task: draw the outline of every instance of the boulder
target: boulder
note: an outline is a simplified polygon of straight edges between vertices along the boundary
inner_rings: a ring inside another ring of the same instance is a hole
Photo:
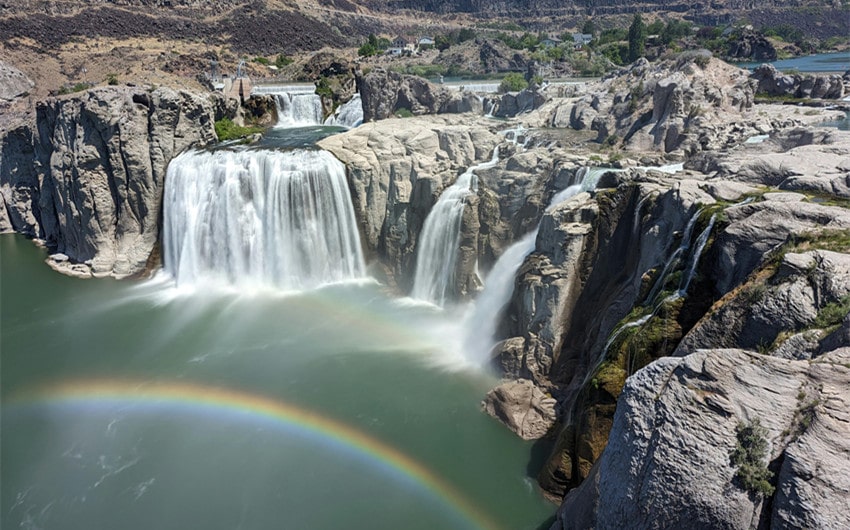
[[[482,409],[491,416],[501,421],[525,440],[532,440],[544,437],[555,422],[555,399],[548,396],[530,381],[526,380],[513,380],[504,383],[491,390],[482,403]]]
[[[10,101],[27,93],[35,84],[22,72],[10,64],[0,61],[0,101]]]

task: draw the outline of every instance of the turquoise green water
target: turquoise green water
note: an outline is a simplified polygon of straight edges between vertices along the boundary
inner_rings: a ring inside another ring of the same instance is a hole
[[[0,473],[3,528],[122,529],[330,529],[539,528],[555,510],[543,500],[528,473],[531,446],[479,411],[479,402],[493,381],[489,375],[461,367],[461,356],[454,349],[457,319],[430,308],[394,301],[375,283],[339,285],[304,294],[177,293],[165,282],[125,282],[72,279],[53,272],[43,263],[44,253],[19,236],[1,236],[0,241],[0,393],[2,397]],[[298,417],[288,422],[250,409],[251,398],[293,410],[311,410],[324,429],[300,428]],[[172,397],[143,396],[137,388],[194,389]],[[236,397],[204,402],[192,396],[208,391]],[[77,397],[49,391],[67,383],[77,384]],[[365,448],[353,442],[352,432],[376,443]],[[108,386],[128,389],[109,396],[97,390]]]

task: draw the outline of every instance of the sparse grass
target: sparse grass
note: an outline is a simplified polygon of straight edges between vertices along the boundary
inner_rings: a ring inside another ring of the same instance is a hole
[[[406,108],[400,108],[395,112],[395,116],[399,118],[409,118],[414,116],[414,115],[411,110],[410,110]]]

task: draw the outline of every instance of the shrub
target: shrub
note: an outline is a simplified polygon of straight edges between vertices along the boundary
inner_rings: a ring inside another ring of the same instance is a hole
[[[292,63],[293,61],[294,60],[288,57],[283,54],[279,54],[276,59],[275,62],[275,66],[279,68],[282,68]]]
[[[108,85],[118,85],[118,82],[117,75],[113,73],[109,73],[111,74],[107,74],[106,79]]]
[[[520,91],[528,87],[528,83],[522,75],[518,73],[510,73],[504,77],[499,87],[499,91],[503,93]]]
[[[760,420],[756,418],[748,425],[740,422],[737,427],[737,444],[731,455],[731,462],[738,468],[736,475],[745,489],[754,494],[759,494],[767,496],[772,495],[775,488],[770,482],[773,478],[773,474],[767,467],[764,461],[768,454],[767,451],[768,447],[766,438],[767,430],[760,425]]]
[[[228,118],[223,118],[220,120],[216,121],[214,125],[216,134],[220,141],[224,141],[242,138],[262,131],[262,127],[241,127]]]
[[[253,59],[253,63],[254,62],[267,66],[271,64],[271,62],[266,57],[262,57],[258,56]]]
[[[414,116],[411,110],[403,107],[398,109],[397,109],[395,113],[395,116],[399,118],[409,118]]]

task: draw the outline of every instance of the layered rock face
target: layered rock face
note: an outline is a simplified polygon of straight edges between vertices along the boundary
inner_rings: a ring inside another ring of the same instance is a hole
[[[143,88],[109,88],[91,90],[71,97],[48,100],[38,105],[35,126],[23,125],[7,133],[2,139],[0,155],[0,193],[4,202],[0,214],[0,229],[17,231],[42,240],[56,253],[51,263],[62,271],[82,275],[126,277],[144,272],[157,244],[161,211],[162,187],[168,162],[186,148],[215,141],[216,103],[209,97],[162,88],[147,92]]]
[[[757,527],[794,528],[846,528],[850,523],[846,507],[850,485],[850,441],[847,424],[850,349],[842,347],[821,355],[815,362],[785,360],[736,349],[699,351],[688,356],[661,359],[629,378],[621,395],[608,446],[590,478],[577,490],[569,494],[559,510],[555,528],[752,528]],[[774,474],[775,492],[769,499],[744,489],[731,455],[741,444],[739,428],[757,421],[763,428],[769,455],[762,464]]]

